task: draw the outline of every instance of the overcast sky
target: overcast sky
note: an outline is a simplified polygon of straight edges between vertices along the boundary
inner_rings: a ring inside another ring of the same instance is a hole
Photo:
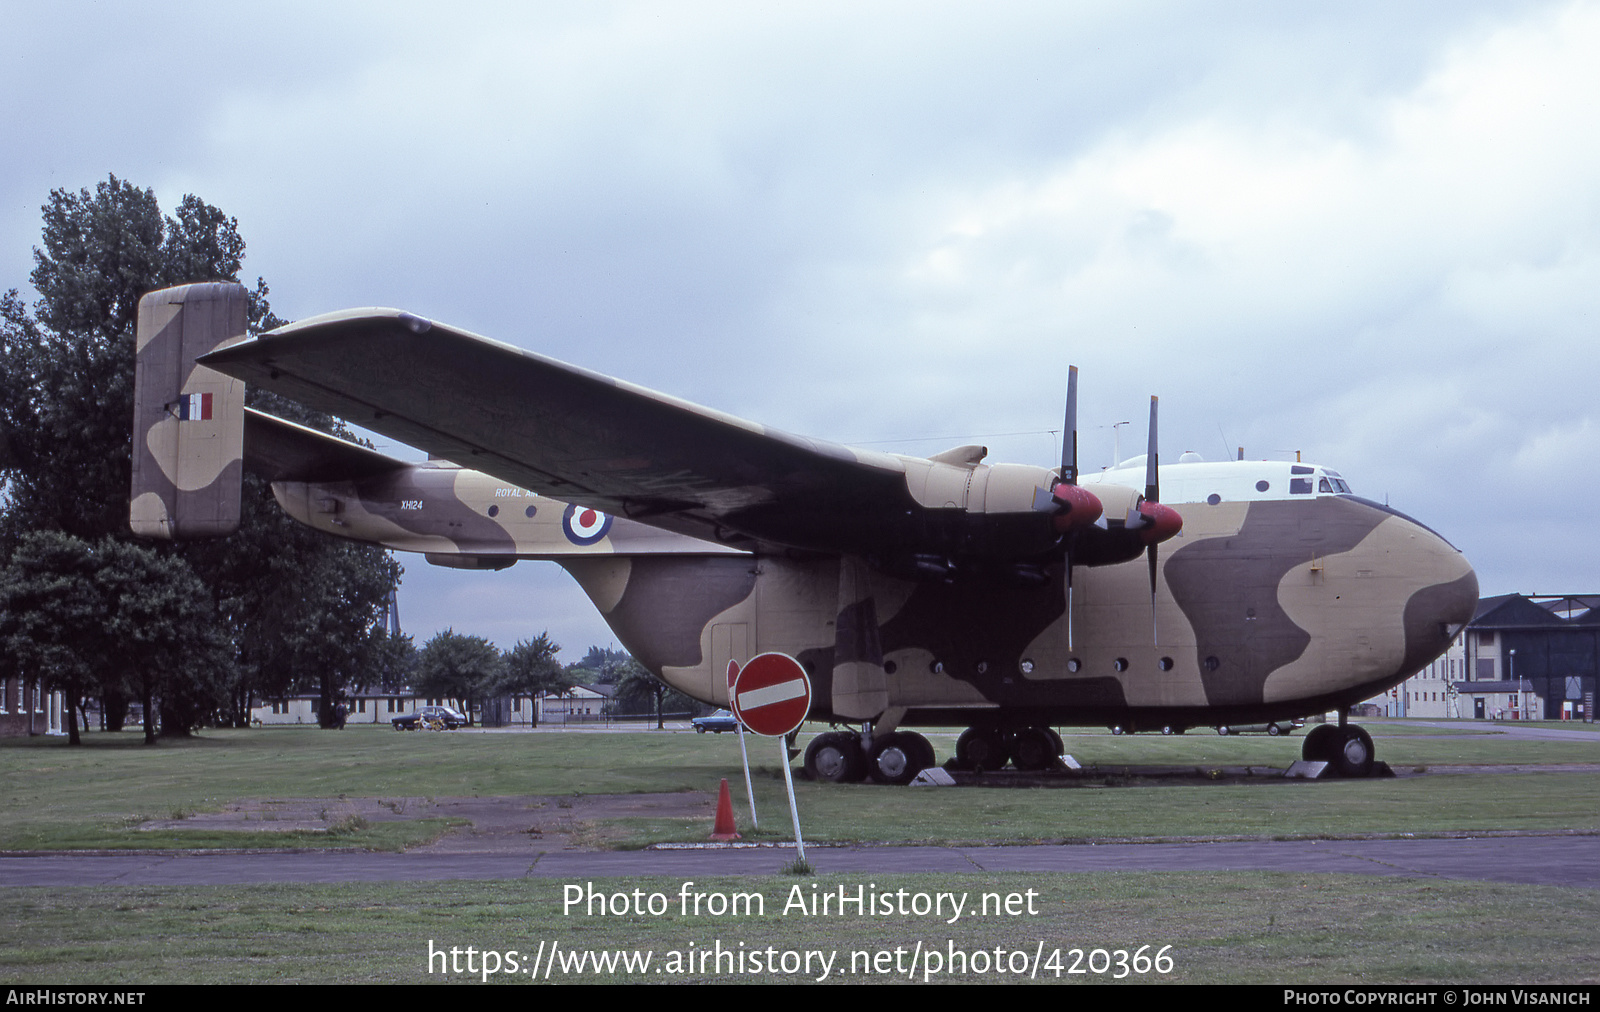
[[[402,308],[795,432],[924,455],[964,442],[987,442],[993,460],[1054,463],[1067,365],[1081,366],[1081,446],[1087,467],[1112,462],[1112,423],[1125,420],[1124,455],[1141,452],[1148,395],[1162,395],[1162,453],[1309,459],[1341,470],[1358,493],[1394,504],[1448,536],[1476,566],[1483,593],[1600,591],[1595,332],[1600,291],[1600,5],[1592,3],[1053,3],[249,4],[0,3],[0,287],[24,289],[50,189],[91,187],[111,173],[155,191],[166,209],[191,192],[235,215],[249,244],[246,273],[269,281],[275,311],[289,319],[368,304]],[[552,564],[525,562],[499,574],[455,574],[406,555],[401,618],[419,644],[446,625],[509,644],[548,629],[571,660],[611,636],[574,583]]]

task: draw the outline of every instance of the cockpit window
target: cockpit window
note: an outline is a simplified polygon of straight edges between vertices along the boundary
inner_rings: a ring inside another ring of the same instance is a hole
[[[1290,494],[1311,494],[1313,489],[1310,478],[1295,477],[1290,478]]]
[[[1328,478],[1324,477],[1319,480],[1318,489],[1319,493],[1330,493],[1334,491]]]

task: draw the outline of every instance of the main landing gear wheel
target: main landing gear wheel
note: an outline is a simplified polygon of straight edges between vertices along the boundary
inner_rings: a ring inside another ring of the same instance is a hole
[[[933,766],[935,757],[931,744],[920,734],[909,732],[894,732],[876,739],[871,747],[867,770],[875,781],[887,784],[908,784],[923,770]]]
[[[1004,735],[998,727],[988,726],[973,726],[964,731],[958,740],[956,748],[957,763],[964,769],[977,770],[996,770],[1004,766],[1009,756]]]
[[[1046,769],[1053,763],[1059,751],[1048,729],[1040,727],[1028,727],[1018,732],[1011,744],[1010,752],[1013,763],[1018,770],[1035,771]]]
[[[862,753],[857,735],[846,732],[828,732],[815,737],[806,750],[804,767],[808,776],[815,780],[839,783],[860,781],[866,775],[866,758]]]

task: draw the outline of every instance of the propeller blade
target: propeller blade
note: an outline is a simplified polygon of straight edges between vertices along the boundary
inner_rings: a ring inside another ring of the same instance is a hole
[[[1067,621],[1067,650],[1071,650],[1073,645],[1072,568],[1070,549],[1065,558],[1066,617]]]
[[[1146,478],[1145,501],[1151,503],[1159,503],[1159,463],[1157,431],[1158,397],[1151,395],[1146,466]],[[1147,547],[1146,553],[1147,557],[1152,606],[1152,631],[1153,643],[1158,643],[1158,634],[1156,613],[1158,568],[1157,542],[1152,541]]]
[[[1146,467],[1146,482],[1145,499],[1151,502],[1159,502],[1158,452],[1157,447],[1157,421],[1158,397],[1152,395],[1151,400]]]
[[[1103,505],[1093,493],[1078,484],[1080,472],[1077,448],[1077,367],[1069,366],[1066,407],[1062,438],[1062,461],[1059,478],[1049,480],[1049,489],[1035,489],[1033,509],[1040,512],[1053,512],[1056,530],[1063,534],[1074,527],[1093,523],[1102,516]]]
[[[1077,388],[1078,370],[1076,366],[1069,366],[1066,407],[1063,431],[1061,478],[1062,482],[1069,485],[1077,485],[1079,472],[1077,456]]]
[[[1152,636],[1154,644],[1159,645],[1156,613],[1157,595],[1157,578],[1158,560],[1157,556],[1158,548],[1156,542],[1148,545],[1146,551],[1148,563],[1152,606]]]
[[[1057,488],[1052,490],[1053,496],[1066,504],[1068,514],[1078,513],[1070,518],[1070,523],[1093,522],[1101,518],[1102,509],[1097,499],[1085,490],[1077,490],[1079,471],[1077,448],[1077,399],[1078,367],[1069,366],[1062,446],[1061,484],[1076,490],[1063,498]],[[1073,649],[1073,566],[1070,539],[1064,554],[1067,631],[1067,650]]]

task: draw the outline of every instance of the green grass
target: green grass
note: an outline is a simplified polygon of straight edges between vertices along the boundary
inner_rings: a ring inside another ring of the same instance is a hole
[[[15,983],[139,985],[153,983],[420,983],[475,979],[428,972],[427,947],[532,952],[545,940],[566,949],[652,949],[659,967],[668,950],[765,948],[836,951],[836,968],[848,968],[853,954],[902,951],[901,966],[920,941],[927,950],[1043,951],[1041,979],[1055,980],[1048,957],[1058,951],[1063,972],[1072,965],[1071,949],[1135,950],[1171,946],[1172,972],[1139,974],[1137,979],[1195,983],[1568,983],[1597,980],[1591,927],[1600,917],[1600,891],[1540,887],[1327,875],[1167,873],[768,877],[695,882],[697,890],[759,892],[767,902],[764,917],[682,916],[674,904],[664,916],[562,915],[563,881],[165,888],[142,887],[8,890],[8,915],[0,924],[0,977]],[[967,892],[971,911],[982,893],[1037,891],[1036,915],[965,917],[953,925],[931,916],[815,917],[781,913],[790,889],[814,884],[822,891],[873,884],[881,891]],[[551,981],[715,982],[808,979],[803,975],[727,973],[725,969],[677,974],[552,975]],[[599,882],[604,890],[659,892],[676,904],[680,879],[642,878]],[[903,980],[904,976],[834,973],[834,981]],[[935,978],[1004,981],[1016,976],[973,973]],[[1107,981],[1110,975],[1061,973],[1063,982]]]
[[[1590,927],[1600,915],[1600,891],[1415,879],[1249,873],[1169,873],[865,876],[783,874],[776,854],[772,876],[696,883],[701,890],[760,891],[770,904],[762,918],[562,916],[559,881],[11,889],[0,925],[0,979],[32,983],[446,982],[464,977],[427,973],[427,946],[530,951],[551,940],[565,948],[678,950],[709,946],[830,950],[847,963],[855,951],[902,959],[916,946],[1061,952],[1062,970],[1071,965],[1071,951],[1172,945],[1173,971],[1143,978],[1195,983],[1592,983],[1597,975]],[[189,829],[147,834],[131,828],[145,818],[186,818],[244,799],[554,795],[712,790],[727,776],[742,796],[736,738],[675,733],[405,734],[355,727],[340,733],[295,729],[208,732],[198,739],[144,748],[137,734],[90,734],[81,749],[45,739],[0,741],[0,848],[261,846],[404,847],[443,831],[441,823],[334,822],[333,834],[241,834]],[[1591,773],[1440,774],[1361,782],[1291,783],[1263,776],[1246,781],[1107,788],[1103,777],[1061,789],[978,788],[918,789],[796,783],[807,841],[1016,842],[1090,838],[1271,837],[1454,832],[1600,831],[1600,780]],[[1038,916],[966,919],[952,926],[930,917],[812,918],[778,913],[790,888],[853,888],[871,882],[883,889],[965,892],[1038,890]],[[1368,721],[1382,757],[1398,766],[1600,763],[1600,739],[1516,743],[1494,728],[1415,727]],[[1085,763],[1283,768],[1298,755],[1300,738],[1113,735],[1067,735],[1067,747]],[[620,846],[705,837],[705,821],[623,819],[582,828],[584,839]],[[786,838],[789,824],[774,742],[751,741],[764,830],[747,836]],[[789,979],[767,975],[730,976],[713,968],[704,972],[580,978],[664,982]],[[678,893],[681,879],[600,880],[602,890]],[[834,980],[902,979],[834,974]],[[942,756],[954,735],[935,735]],[[1015,979],[969,973],[966,980]],[[1064,981],[1105,980],[1063,973]]]
[[[145,748],[136,733],[87,735],[78,749],[54,739],[9,739],[0,744],[0,801],[8,815],[0,826],[0,849],[276,847],[352,847],[398,850],[434,838],[447,828],[441,821],[378,822],[333,833],[239,833],[199,828],[140,833],[139,822],[212,811],[245,799],[553,795],[714,790],[723,776],[742,794],[736,738],[678,733],[397,734],[386,729],[350,728],[343,732],[285,728],[209,732],[194,739]],[[1387,833],[1566,831],[1600,832],[1600,778],[1591,774],[1537,773],[1436,775],[1357,782],[1294,783],[1263,775],[1244,782],[1106,788],[1106,778],[1083,780],[1064,790],[887,788],[873,785],[796,784],[806,835],[813,840],[932,843],[1110,838],[1252,836],[1276,837]],[[1600,736],[1577,741],[1513,741],[1501,733],[1442,735],[1425,728],[1369,722],[1381,755],[1401,770],[1447,765],[1600,763]],[[1119,736],[1066,735],[1067,748],[1087,764],[1171,764],[1196,769],[1248,766],[1265,773],[1297,758],[1300,738],[1190,736]],[[585,838],[623,847],[702,838],[706,829],[696,820],[619,820],[591,827]],[[773,741],[752,739],[758,803],[771,835],[787,834],[786,804]],[[949,754],[954,735],[933,734],[941,754]]]

